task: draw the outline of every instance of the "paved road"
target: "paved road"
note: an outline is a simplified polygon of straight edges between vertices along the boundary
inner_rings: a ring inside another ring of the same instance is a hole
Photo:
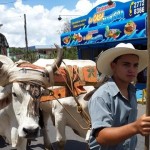
[[[69,139],[66,144],[65,149],[66,150],[87,150],[86,146],[87,146],[83,139],[76,135],[75,135],[71,129],[67,127],[66,129],[67,139]],[[32,141],[31,146],[27,149],[30,150],[41,150],[45,149],[43,147],[43,140],[42,136],[36,139],[37,140]],[[139,135],[138,136],[138,144],[136,150],[144,150],[144,137],[143,137]],[[56,150],[55,135],[55,129],[52,125],[50,121],[50,127],[51,135],[54,135],[52,136],[51,137],[51,141],[53,145],[53,146]],[[6,145],[7,144],[3,141],[5,140],[0,139],[0,150],[10,150],[11,148],[10,146]],[[145,111],[145,105],[139,104],[138,107],[138,116],[142,115]]]
[[[140,135],[138,135],[138,142],[136,150],[144,150],[144,147],[145,137],[144,137]],[[144,114],[146,109],[145,105],[139,104],[138,105],[138,116],[140,116]]]

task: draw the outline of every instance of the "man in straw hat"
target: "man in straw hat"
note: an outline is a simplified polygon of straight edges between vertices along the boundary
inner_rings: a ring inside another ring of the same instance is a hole
[[[91,150],[135,150],[136,145],[137,143],[137,139],[136,134],[140,134],[145,136],[150,134],[150,117],[144,115],[137,119],[136,120],[137,114],[137,102],[135,92],[136,94],[135,88],[131,82],[134,81],[138,73],[144,69],[145,69],[148,63],[148,50],[138,50],[134,48],[132,44],[128,43],[129,44],[120,43],[114,48],[109,49],[99,55],[97,62],[97,68],[100,73],[110,76],[110,79],[107,81],[96,90],[89,101],[89,111],[91,119],[92,127],[89,145]]]

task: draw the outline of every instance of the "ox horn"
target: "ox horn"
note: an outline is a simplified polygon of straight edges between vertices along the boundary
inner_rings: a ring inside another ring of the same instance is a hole
[[[63,57],[63,50],[56,44],[54,44],[57,50],[57,57],[55,61],[51,66],[54,73],[57,69],[57,66],[58,68],[61,64]]]
[[[53,73],[56,72],[58,67],[60,67],[63,57],[63,50],[56,44],[54,44],[57,50],[57,57],[53,63],[54,64],[48,64],[45,68],[48,72],[49,73],[50,85],[53,85],[54,83],[53,77]]]
[[[57,57],[54,62],[53,64],[48,64],[46,67],[46,68],[50,74],[51,71],[53,71],[53,73],[56,72],[57,68],[60,67],[63,57],[63,50],[56,44],[54,44],[57,50]],[[51,69],[49,69],[49,66],[51,66]]]

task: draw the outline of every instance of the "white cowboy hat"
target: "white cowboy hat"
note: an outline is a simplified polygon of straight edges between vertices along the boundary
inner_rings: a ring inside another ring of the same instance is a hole
[[[148,64],[148,51],[146,50],[139,50],[135,49],[133,45],[130,43],[124,44],[126,43],[121,43],[116,46],[117,47],[111,48],[101,53],[98,58],[96,64],[98,71],[103,74],[110,76],[112,75],[112,71],[110,65],[113,60],[118,57],[122,55],[129,54],[134,54],[138,56],[139,56],[139,63],[138,72],[139,72],[146,68]]]

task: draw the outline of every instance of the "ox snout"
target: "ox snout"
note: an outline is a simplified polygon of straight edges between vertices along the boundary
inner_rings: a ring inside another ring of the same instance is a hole
[[[24,126],[23,131],[25,135],[25,138],[35,138],[39,136],[39,132],[40,128],[39,127],[35,128],[25,128]]]

